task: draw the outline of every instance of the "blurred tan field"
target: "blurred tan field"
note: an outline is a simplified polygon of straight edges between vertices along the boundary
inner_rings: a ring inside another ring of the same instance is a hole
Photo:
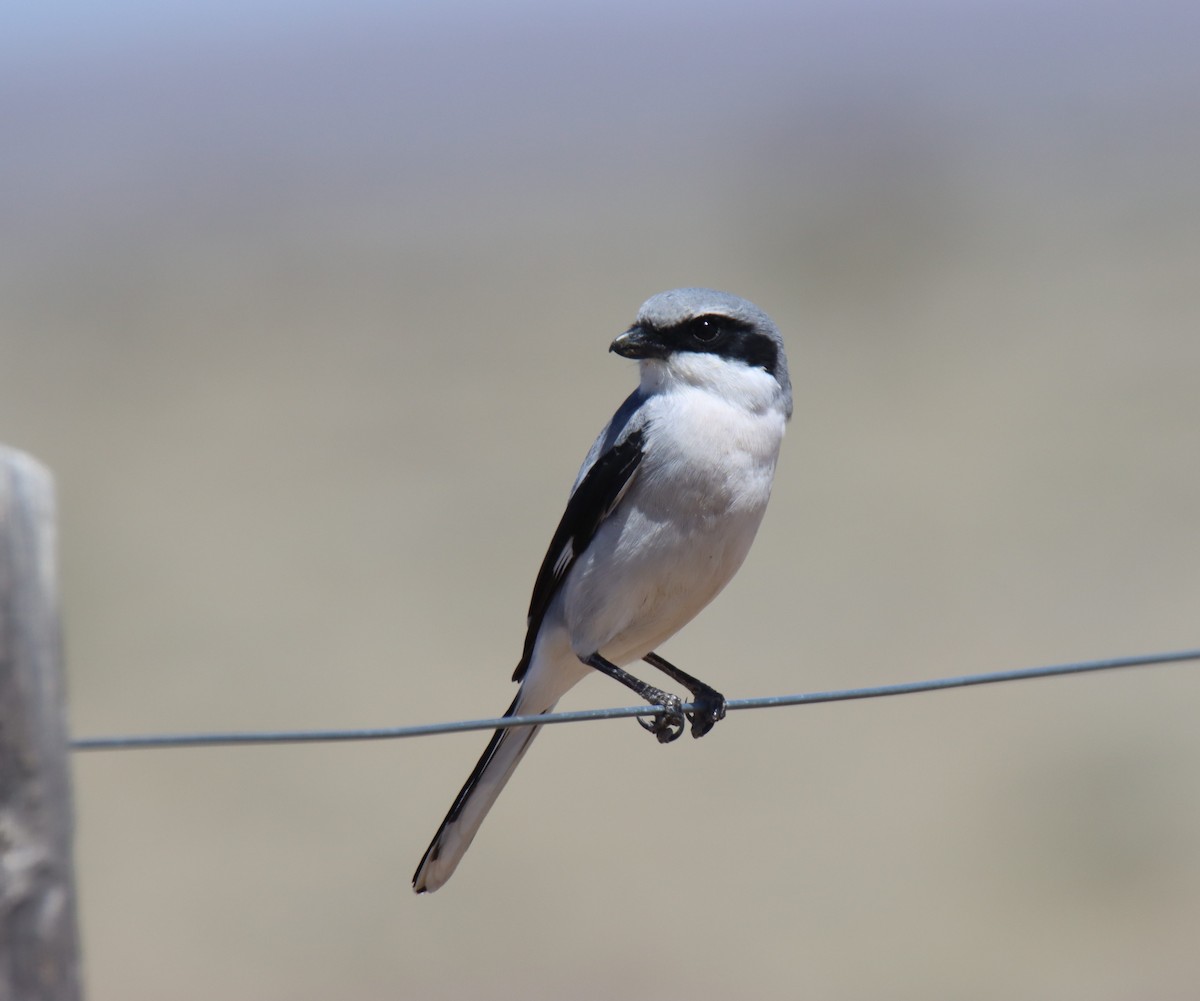
[[[0,438],[51,465],[58,479],[72,726],[77,735],[404,724],[496,715],[508,704],[532,580],[586,447],[637,378],[634,365],[605,352],[648,294],[686,283],[728,288],[767,309],[786,335],[797,400],[770,511],[740,577],[663,653],[734,698],[836,688],[1200,646],[1200,15],[1192,4],[1034,2],[605,6],[274,5],[262,1],[169,13],[150,5],[21,15],[0,59]],[[418,900],[408,878],[485,741],[483,733],[359,745],[79,754],[74,763],[85,976],[91,1001],[605,998],[1170,1001],[1195,997],[1200,979],[1200,667],[1181,665],[896,699],[733,714],[707,738],[660,747],[629,720],[564,726],[543,733],[446,889]],[[573,691],[564,709],[628,704],[627,693],[599,677]]]

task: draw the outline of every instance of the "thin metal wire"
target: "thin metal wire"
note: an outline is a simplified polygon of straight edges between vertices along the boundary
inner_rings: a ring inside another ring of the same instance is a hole
[[[411,726],[336,730],[255,731],[78,738],[71,742],[71,749],[79,751],[226,746],[385,740],[533,725],[545,725],[652,715],[663,706],[639,706],[469,720]],[[1013,681],[1200,660],[1200,648],[1174,652],[1071,663],[869,687],[801,694],[730,700],[725,704],[728,711],[801,705],[912,694]]]

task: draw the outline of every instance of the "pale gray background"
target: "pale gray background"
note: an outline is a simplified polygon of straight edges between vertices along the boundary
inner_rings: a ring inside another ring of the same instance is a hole
[[[0,437],[52,465],[60,485],[72,724],[77,734],[414,723],[495,714],[508,704],[531,582],[583,452],[636,373],[605,349],[651,292],[707,283],[751,297],[786,333],[798,400],[770,511],[751,559],[728,592],[664,652],[736,698],[1196,646],[1200,603],[1200,8],[1190,2],[583,4],[80,3],[10,8],[0,40]],[[452,883],[431,899],[411,895],[409,873],[486,739],[480,734],[387,744],[93,754],[75,759],[85,965],[92,1001],[374,998],[1184,999],[1200,981],[1200,670],[1184,666],[893,700],[734,715],[706,740],[659,747],[630,721],[560,727],[542,736]],[[569,707],[629,704],[625,692],[599,678],[572,692]]]

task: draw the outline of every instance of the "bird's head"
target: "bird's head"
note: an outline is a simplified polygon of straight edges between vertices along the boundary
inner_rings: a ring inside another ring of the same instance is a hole
[[[765,373],[773,379],[788,417],[792,414],[791,388],[782,336],[769,316],[749,301],[728,293],[702,288],[682,288],[657,294],[644,302],[633,325],[613,341],[609,351],[642,362],[643,379],[657,381],[672,378],[728,393],[732,383],[763,381],[754,372]]]

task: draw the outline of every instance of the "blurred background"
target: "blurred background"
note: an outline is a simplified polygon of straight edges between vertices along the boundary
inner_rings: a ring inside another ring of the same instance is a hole
[[[762,305],[785,331],[798,403],[757,548],[727,592],[663,652],[733,697],[789,693],[1192,647],[1200,643],[1200,6],[1179,2],[878,0],[714,3],[413,3],[223,0],[197,5],[65,2],[9,8],[0,38],[0,439],[36,454],[58,476],[72,727],[76,734],[410,724],[498,714],[508,704],[531,583],[583,453],[637,373],[605,350],[652,292],[689,283],[729,289]],[[542,735],[450,885],[431,898],[412,896],[409,875],[483,745],[483,733],[380,744],[81,754],[74,759],[85,974],[91,999],[513,998],[1140,999],[1193,998],[1200,978],[1200,670],[1182,665],[898,699],[734,714],[708,738],[660,747],[629,720],[554,728]],[[628,694],[600,677],[578,687],[563,708],[628,705]]]

